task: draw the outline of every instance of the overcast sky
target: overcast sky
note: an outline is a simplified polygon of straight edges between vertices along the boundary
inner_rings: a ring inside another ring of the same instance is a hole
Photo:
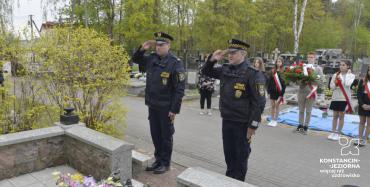
[[[38,28],[40,28],[42,23],[46,21],[55,21],[55,15],[52,15],[51,11],[48,11],[47,18],[47,20],[43,19],[43,11],[41,5],[41,0],[19,0],[19,7],[17,4],[17,0],[14,0],[15,2],[13,10],[13,20],[14,30],[16,31],[23,30],[21,29],[28,26],[27,24],[29,19],[29,15],[33,15],[33,19],[35,22]],[[48,0],[44,0],[44,2]]]

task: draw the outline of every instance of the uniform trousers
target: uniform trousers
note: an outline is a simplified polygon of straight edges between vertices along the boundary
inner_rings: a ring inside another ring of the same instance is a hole
[[[155,157],[156,162],[158,162],[165,166],[170,166],[173,146],[173,135],[175,131],[174,126],[169,117],[169,108],[153,107],[149,107],[149,116],[150,130],[152,139],[155,149],[154,155]]]
[[[242,181],[244,182],[247,171],[248,166],[248,160],[251,149],[250,144],[247,138],[247,133],[248,127],[247,123],[238,122],[234,121],[226,120],[223,119],[222,124],[222,132],[223,144],[225,160],[227,165],[226,176]]]

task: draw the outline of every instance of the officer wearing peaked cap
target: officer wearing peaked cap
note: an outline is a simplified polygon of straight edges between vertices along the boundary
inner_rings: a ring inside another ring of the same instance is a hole
[[[146,70],[147,76],[145,94],[145,103],[148,107],[149,111],[149,118],[151,136],[155,149],[155,162],[150,166],[145,169],[148,171],[153,171],[154,174],[162,174],[169,170],[171,159],[173,145],[174,123],[175,117],[180,111],[182,99],[184,95],[185,83],[185,77],[183,65],[179,59],[169,52],[171,42],[175,39],[168,34],[163,32],[154,32],[155,39],[144,42],[134,54],[132,59],[134,63],[138,64],[140,68]],[[145,53],[151,46],[155,46],[155,53],[146,56]]]
[[[250,45],[241,40],[233,39],[228,41],[229,45],[228,50],[216,50],[208,59],[202,71],[206,75],[220,80],[220,108],[222,120],[222,131],[224,154],[227,166],[226,175],[241,181],[245,180],[249,155],[251,151],[250,145],[252,136],[255,132],[261,120],[261,109],[265,106],[260,106],[265,96],[265,77],[261,72],[251,67],[246,59],[247,49]],[[226,53],[228,53],[228,59],[229,63],[219,67],[214,67],[215,63],[223,58]]]

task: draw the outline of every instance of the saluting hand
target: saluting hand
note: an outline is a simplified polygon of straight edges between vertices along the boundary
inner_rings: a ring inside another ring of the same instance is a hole
[[[172,125],[174,122],[176,114],[171,112],[170,111],[168,117],[170,118]]]
[[[147,50],[151,48],[153,45],[154,47],[154,45],[156,41],[154,40],[149,40],[147,41],[142,44],[142,48],[143,50]]]
[[[224,50],[216,50],[212,55],[211,60],[213,61],[217,60],[216,61],[222,60],[224,56],[226,53],[226,51]]]

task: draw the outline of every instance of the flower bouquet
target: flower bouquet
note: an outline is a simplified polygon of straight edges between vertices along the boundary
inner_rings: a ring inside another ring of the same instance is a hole
[[[299,63],[298,65],[290,67],[286,67],[285,71],[284,73],[286,82],[305,83],[312,83],[317,81],[318,77],[318,76],[311,67],[305,67],[303,63]]]
[[[123,185],[119,182],[114,182],[113,177],[109,177],[108,179],[97,182],[93,177],[89,176],[83,176],[82,174],[78,173],[72,175],[68,173],[69,174],[63,174],[59,172],[54,172],[53,174],[56,178],[56,185],[59,187],[123,187]]]

